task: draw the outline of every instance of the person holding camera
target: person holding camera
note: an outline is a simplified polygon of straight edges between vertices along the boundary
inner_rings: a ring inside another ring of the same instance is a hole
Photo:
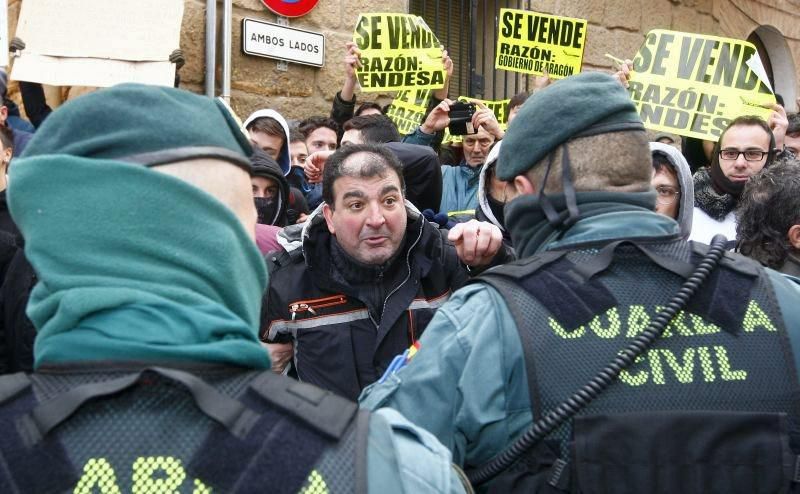
[[[463,103],[445,99],[432,110],[424,122],[403,141],[417,144],[430,145],[436,133],[448,127],[452,135],[462,135],[463,153],[464,157],[459,164],[442,164],[442,198],[438,212],[447,214],[450,219],[460,222],[474,218],[477,205],[477,193],[480,171],[493,144],[504,137],[504,133],[494,113],[482,103]]]

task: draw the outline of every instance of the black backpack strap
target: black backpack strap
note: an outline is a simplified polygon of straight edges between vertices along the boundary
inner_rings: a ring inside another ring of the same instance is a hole
[[[1,405],[15,397],[21,392],[27,389],[31,386],[31,380],[24,372],[18,372],[20,373],[11,374],[0,377],[0,405]]]
[[[735,335],[739,330],[740,324],[747,310],[752,290],[763,270],[757,262],[726,251],[719,262],[720,268],[713,271],[706,282],[705,286],[692,298],[687,306],[688,311],[706,315],[711,322]],[[691,242],[693,263],[697,263],[709,250],[710,246],[697,242]]]
[[[610,266],[613,261],[616,248],[622,245],[632,245],[645,255],[655,264],[666,270],[674,273],[684,278],[688,278],[692,274],[694,267],[691,263],[683,261],[657,253],[646,244],[636,242],[630,239],[626,239],[607,244],[591,259],[574,268],[575,272],[587,280],[604,271]]]
[[[365,409],[360,409],[357,414],[356,421],[356,444],[355,467],[356,474],[355,477],[355,494],[367,494],[368,490],[368,472],[367,468],[369,424],[371,415],[369,411]]]
[[[18,428],[25,444],[33,446],[40,442],[48,433],[75,413],[83,404],[95,398],[116,394],[138,383],[142,377],[148,373],[154,373],[181,384],[190,391],[198,408],[211,418],[223,426],[233,435],[240,438],[247,435],[258,419],[258,415],[234,399],[221,393],[198,377],[184,371],[157,367],[150,367],[133,374],[107,381],[82,385],[60,394],[37,406],[29,413],[25,414],[17,419]]]
[[[220,427],[212,431],[191,463],[190,471],[200,472],[219,492],[246,493],[260,493],[266,488],[272,493],[298,493],[325,452],[334,447],[353,430],[353,423],[359,424],[357,404],[324,390],[266,371],[255,376],[241,399],[244,404],[259,413],[259,420],[245,439],[239,440]],[[271,483],[268,488],[262,483],[266,472],[281,472],[269,476]],[[225,462],[220,463],[220,457],[225,457]]]
[[[533,257],[493,267],[485,271],[479,276],[470,279],[467,283],[474,283],[482,281],[485,275],[499,275],[514,279],[523,279],[533,274],[548,265],[560,259],[568,253],[568,251],[547,251]]]
[[[310,427],[334,440],[340,440],[355,417],[358,410],[357,404],[326,390],[301,382],[292,379],[279,377],[271,372],[265,372],[260,375],[252,382],[251,387],[261,398],[287,413],[295,416]]]
[[[538,417],[542,412],[541,402],[537,382],[534,357],[532,350],[535,343],[532,337],[533,333],[525,329],[527,323],[524,309],[518,302],[519,294],[524,293],[522,300],[532,304],[535,302],[532,296],[520,288],[516,282],[503,276],[486,273],[478,277],[485,283],[491,286],[500,293],[501,297],[506,303],[512,315],[519,335],[522,342],[522,346],[529,392],[534,417]]]
[[[6,493],[51,492],[65,492],[75,485],[79,477],[66,452],[58,441],[51,441],[46,446],[40,442],[33,446],[24,442],[17,420],[39,405],[33,389],[33,382],[24,372],[0,377],[0,492]]]

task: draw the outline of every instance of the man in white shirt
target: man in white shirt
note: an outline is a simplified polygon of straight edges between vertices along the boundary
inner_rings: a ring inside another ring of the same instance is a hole
[[[787,120],[783,108],[776,105],[781,111],[774,111],[769,124],[760,118],[753,116],[742,116],[735,119],[723,133],[714,149],[710,167],[698,170],[694,176],[695,195],[692,232],[689,239],[709,243],[714,235],[721,233],[732,241],[736,239],[736,223],[734,211],[746,182],[769,164],[782,149]]]

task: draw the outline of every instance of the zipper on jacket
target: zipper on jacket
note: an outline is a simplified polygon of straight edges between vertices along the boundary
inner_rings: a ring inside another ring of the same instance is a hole
[[[289,309],[291,315],[291,319],[293,322],[298,314],[308,312],[316,316],[316,309],[345,304],[347,300],[344,295],[338,295],[336,296],[328,297],[312,300],[300,301],[290,304]]]
[[[421,238],[423,231],[425,221],[423,220],[420,227],[418,235],[416,239],[410,247],[407,252],[406,261],[407,270],[407,274],[405,278],[395,289],[391,291],[385,299],[381,312],[381,322],[383,319],[383,315],[385,312],[386,306],[390,297],[395,293],[409,280],[411,276],[410,259],[413,250],[419,242]]]

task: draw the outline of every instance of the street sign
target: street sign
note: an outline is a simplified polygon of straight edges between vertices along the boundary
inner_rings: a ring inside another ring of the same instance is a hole
[[[287,17],[299,17],[305,15],[313,9],[319,1],[317,0],[262,0],[262,3],[273,12],[276,14]]]
[[[243,50],[246,54],[259,56],[319,67],[324,65],[324,58],[325,38],[323,34],[279,25],[249,18],[244,18],[242,29],[242,44]]]

